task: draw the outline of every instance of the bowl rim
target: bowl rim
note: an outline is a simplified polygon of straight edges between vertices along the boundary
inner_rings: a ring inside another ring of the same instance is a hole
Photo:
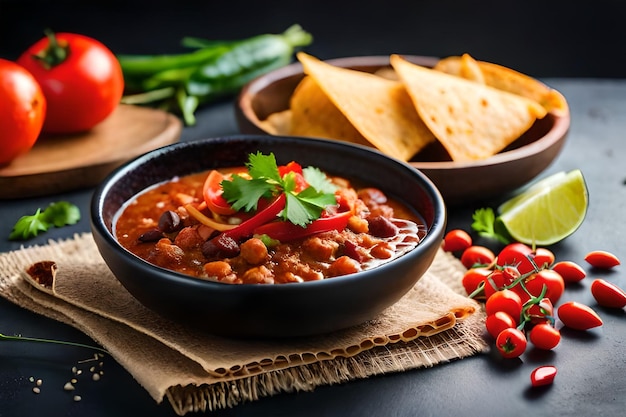
[[[167,152],[176,152],[187,147],[200,146],[206,143],[226,142],[232,139],[278,142],[285,139],[314,145],[349,148],[358,153],[375,154],[389,160],[418,177],[424,192],[430,197],[433,208],[433,220],[426,235],[415,248],[392,260],[377,267],[342,276],[340,282],[347,284],[375,273],[380,269],[397,262],[411,262],[414,257],[440,243],[434,240],[443,236],[447,221],[447,209],[443,197],[434,183],[422,172],[412,165],[384,154],[376,149],[361,145],[334,141],[326,139],[291,136],[276,136],[245,134],[218,136],[174,143],[147,152],[128,161],[114,170],[97,186],[92,195],[90,206],[90,220],[92,231],[98,233],[108,245],[111,250],[115,250],[126,262],[133,262],[144,268],[169,281],[204,289],[211,288],[224,291],[234,287],[247,289],[244,291],[267,292],[282,291],[289,292],[316,286],[336,285],[338,280],[330,279],[300,282],[294,285],[273,284],[275,285],[231,284],[217,281],[200,279],[155,265],[132,253],[119,243],[105,222],[102,212],[107,195],[116,182],[122,179],[127,173]]]
[[[527,158],[540,153],[549,148],[566,136],[571,124],[570,110],[561,114],[550,113],[545,117],[553,117],[554,121],[553,125],[547,133],[534,141],[514,149],[503,151],[486,159],[460,162],[450,161],[408,161],[409,164],[421,170],[448,170],[473,168],[479,168],[498,165]],[[253,80],[243,87],[237,98],[236,103],[244,117],[257,128],[265,132],[252,106],[251,98],[261,90],[278,81],[286,78],[303,74],[303,68],[301,63],[296,61],[288,65],[260,76]],[[345,67],[364,67],[389,66],[389,55],[358,55],[324,60],[324,62]],[[403,58],[425,65],[433,66],[440,58],[433,56],[402,54]]]

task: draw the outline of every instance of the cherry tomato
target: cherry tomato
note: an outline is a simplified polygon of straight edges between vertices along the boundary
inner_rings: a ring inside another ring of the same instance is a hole
[[[530,377],[532,386],[535,387],[543,386],[552,384],[557,374],[557,368],[553,366],[540,366],[532,371]]]
[[[50,34],[33,44],[16,61],[29,70],[40,84],[47,101],[47,113],[43,128],[43,132],[56,133],[75,133],[89,130],[110,115],[116,108],[123,94],[124,84],[122,69],[115,55],[99,41],[86,36],[70,33]]]
[[[508,289],[503,289],[496,292],[488,298],[485,304],[485,310],[487,315],[495,314],[498,311],[503,311],[510,315],[518,324],[520,319],[522,308],[522,301],[518,294]]]
[[[513,358],[521,356],[527,348],[527,341],[523,332],[516,328],[507,328],[498,334],[496,341],[496,346],[501,355],[505,358]]]
[[[462,280],[462,284],[467,294],[470,295],[474,293],[478,287],[492,271],[487,268],[480,267],[476,268],[471,268],[466,271],[463,276]],[[484,297],[484,290],[481,295]]]
[[[556,259],[554,253],[550,250],[546,248],[536,248],[531,257],[535,263],[538,268],[542,269],[547,268],[553,265]]]
[[[550,350],[556,347],[559,343],[561,339],[560,331],[551,325],[547,323],[541,323],[536,325],[529,331],[529,339],[533,345],[539,349],[546,350]]]
[[[487,316],[485,320],[485,325],[487,330],[491,336],[495,339],[504,329],[516,327],[516,321],[510,315],[503,311],[498,311],[493,314]]]
[[[472,239],[470,235],[465,231],[461,229],[453,229],[448,232],[444,237],[443,248],[444,251],[453,252],[458,252],[463,251],[468,248],[472,245]]]
[[[526,303],[530,298],[530,296],[526,290],[519,284],[521,275],[515,266],[505,266],[502,270],[505,285],[510,288],[510,290],[516,293],[520,297],[522,304]]]
[[[591,286],[591,293],[601,307],[602,306],[612,308],[622,308],[626,306],[626,292],[618,286],[602,279],[595,279]]]
[[[46,112],[46,101],[42,91],[36,80],[25,68],[11,61],[0,59],[0,124],[1,128],[0,139],[0,165],[7,164],[18,156],[27,152],[33,147],[38,138],[43,125]]]
[[[571,301],[565,303],[558,307],[557,312],[559,318],[566,327],[577,330],[586,330],[600,326],[604,323],[597,313],[593,309],[586,305],[578,302]]]
[[[483,266],[492,264],[495,259],[495,255],[489,248],[482,246],[477,245],[473,245],[464,250],[461,256],[461,261],[463,265],[467,268],[471,268],[477,266]]]
[[[596,268],[605,269],[610,269],[620,264],[620,260],[614,254],[607,251],[598,250],[592,251],[587,254],[584,259],[592,266]]]
[[[523,275],[535,270],[535,267],[531,261],[533,254],[532,248],[522,243],[517,242],[506,245],[499,253],[497,259],[497,265],[502,266],[516,266],[519,272]]]
[[[561,275],[565,282],[578,282],[586,277],[586,273],[582,267],[576,263],[571,261],[560,261],[553,265],[552,269],[557,272]]]
[[[535,324],[539,323],[552,322],[554,321],[554,308],[552,303],[549,298],[542,298],[539,302],[532,305],[527,309],[526,314],[530,322]]]
[[[484,282],[484,294],[486,301],[494,294],[498,291],[502,289],[509,283],[504,274],[501,270],[496,270],[492,271],[489,275],[485,277]]]
[[[545,285],[547,288],[545,295],[554,305],[560,299],[564,291],[565,285],[563,278],[556,271],[549,269],[545,269],[529,276],[525,281],[525,287],[535,297],[540,296],[540,295]]]

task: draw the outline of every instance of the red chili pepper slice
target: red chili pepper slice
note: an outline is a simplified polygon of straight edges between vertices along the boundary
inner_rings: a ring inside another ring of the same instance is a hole
[[[299,239],[315,234],[335,230],[340,231],[346,228],[349,219],[352,214],[349,210],[329,217],[323,217],[313,221],[305,227],[299,226],[289,222],[283,221],[279,221],[268,223],[258,227],[254,230],[254,234],[262,235],[266,235],[273,239],[283,242]]]
[[[236,241],[239,241],[244,238],[252,236],[257,228],[260,226],[273,221],[284,208],[286,201],[286,195],[282,192],[277,198],[266,207],[259,211],[252,217],[242,223],[237,227],[227,231],[223,232],[222,236],[231,238]]]
[[[543,386],[552,384],[554,380],[557,373],[557,368],[554,366],[540,366],[532,371],[530,377],[532,386],[535,387]]]

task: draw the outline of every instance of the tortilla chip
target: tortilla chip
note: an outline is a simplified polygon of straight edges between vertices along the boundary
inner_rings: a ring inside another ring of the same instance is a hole
[[[289,134],[297,136],[318,137],[345,141],[367,146],[372,146],[337,108],[326,95],[312,77],[306,75],[296,88],[290,100],[291,118],[291,124]]]
[[[460,57],[456,56],[444,58],[437,63],[433,69],[471,80],[476,81],[476,69],[479,69],[485,84],[495,88],[525,97],[535,101],[542,105],[547,111],[558,115],[567,114],[569,110],[567,102],[560,92],[549,87],[536,79],[516,71],[510,68],[487,62],[475,60],[467,54]]]
[[[428,144],[436,139],[419,117],[402,83],[360,71],[336,67],[300,51],[297,56],[307,74],[313,79],[329,99],[360,133],[363,137],[382,152],[399,159],[407,161]]]
[[[391,55],[391,63],[406,87],[421,118],[449,153],[453,161],[467,161],[485,159],[498,153],[518,138],[531,127],[537,118],[543,118],[547,112],[541,105],[529,99],[438,71],[408,62],[399,55]]]
[[[480,84],[486,84],[484,76],[477,61],[472,58],[469,54],[464,54],[461,58],[460,67],[458,76],[476,82]]]
[[[270,114],[265,120],[259,120],[259,124],[262,129],[266,132],[272,135],[288,135],[291,130],[291,121],[292,117],[290,108],[285,110],[281,111]]]

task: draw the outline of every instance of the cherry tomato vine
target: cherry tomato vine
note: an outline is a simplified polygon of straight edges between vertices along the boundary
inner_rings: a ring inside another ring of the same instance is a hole
[[[486,330],[493,339],[494,346],[503,358],[520,358],[531,345],[536,349],[548,351],[555,349],[561,342],[561,326],[578,331],[585,331],[603,325],[602,317],[590,306],[574,301],[561,302],[566,286],[581,282],[588,274],[579,263],[568,260],[557,260],[554,253],[548,248],[534,248],[519,242],[508,243],[496,253],[489,248],[474,243],[468,232],[454,228],[447,233],[441,248],[457,256],[466,269],[462,279],[462,284],[469,297],[484,302]],[[615,284],[602,279],[595,279],[589,288],[598,305],[607,308],[626,308],[626,292]],[[607,251],[597,250],[588,253],[584,259],[593,270],[608,270],[620,265],[619,257]],[[531,386],[551,385],[557,372],[556,367],[547,365],[534,369],[531,375]]]

